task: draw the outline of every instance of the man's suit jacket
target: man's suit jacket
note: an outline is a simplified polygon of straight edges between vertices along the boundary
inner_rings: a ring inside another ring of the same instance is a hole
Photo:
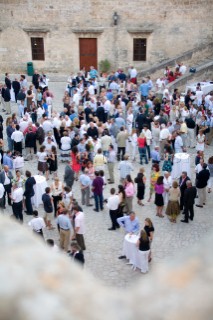
[[[4,186],[5,178],[5,174],[6,174],[4,170],[3,169],[0,173],[0,184],[1,182]],[[8,171],[8,177],[10,180],[11,181],[13,177],[12,173],[10,172],[12,171]]]
[[[179,182],[180,189],[181,193],[181,196],[183,196],[185,191],[187,187],[186,185],[186,181],[190,180],[191,179],[187,176],[182,184],[182,177],[181,175]]]
[[[34,190],[33,186],[36,184],[36,181],[34,177],[30,177],[26,180],[25,185],[25,189],[24,196],[28,196],[30,197],[34,196],[35,193]]]
[[[15,81],[12,82],[12,86],[15,93],[18,93],[20,90],[20,83],[19,82],[15,80]]]
[[[204,169],[202,170],[198,173],[196,182],[196,186],[199,190],[201,187],[201,189],[206,187],[210,176],[210,173],[208,169]]]
[[[74,172],[70,166],[68,165],[66,165],[64,175],[64,181],[68,186],[72,186],[74,181]]]
[[[193,187],[187,188],[184,192],[184,207],[189,207],[193,205],[194,203],[195,197],[196,199],[197,192],[196,187],[192,186]]]
[[[5,77],[5,83],[8,89],[10,90],[11,88],[11,80],[7,77]]]

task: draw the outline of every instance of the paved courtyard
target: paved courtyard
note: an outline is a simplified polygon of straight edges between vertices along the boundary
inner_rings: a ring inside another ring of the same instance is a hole
[[[107,286],[120,287],[124,288],[133,285],[140,277],[151,277],[153,268],[157,268],[159,264],[171,259],[179,253],[195,243],[208,232],[213,231],[213,200],[212,193],[207,195],[207,201],[206,205],[203,209],[195,208],[195,217],[193,222],[186,224],[180,222],[180,216],[176,224],[171,224],[167,218],[161,219],[155,216],[155,206],[153,202],[147,203],[149,188],[150,164],[145,165],[147,181],[145,200],[145,207],[138,206],[135,198],[133,207],[136,212],[141,224],[141,228],[143,227],[145,218],[148,217],[152,219],[155,229],[154,239],[152,249],[153,259],[150,265],[150,272],[146,275],[142,275],[139,270],[133,271],[130,266],[126,264],[127,260],[119,260],[118,257],[121,253],[124,234],[124,230],[120,229],[112,232],[107,230],[111,225],[107,207],[102,211],[98,213],[93,211],[93,207],[85,207],[86,225],[86,235],[85,237],[87,249],[85,253],[86,263],[84,267]],[[58,111],[62,109],[62,98],[65,87],[65,83],[61,82],[49,82],[50,90],[55,94],[54,106]],[[37,174],[37,159],[26,163],[25,167],[30,170],[33,174]],[[53,238],[58,244],[59,236],[56,228],[54,231],[45,231],[45,238]],[[80,202],[79,182],[75,182],[73,189],[74,197]],[[191,161],[192,182],[194,180],[194,166],[195,148],[192,153],[190,149]],[[206,162],[211,154],[213,156],[213,146],[206,148],[205,155]],[[58,175],[62,180],[65,164],[59,162],[59,166]],[[134,164],[134,171],[131,176],[135,178],[140,167],[138,160]],[[104,192],[105,199],[109,196],[109,190],[114,185],[106,185]],[[116,181],[115,186],[119,185],[119,172],[116,167]],[[11,208],[7,207],[4,214],[11,215]],[[30,219],[30,217],[25,215],[24,219],[25,225]],[[43,214],[43,209],[40,205],[38,213]],[[13,103],[13,111],[16,111],[16,105]],[[47,181],[51,184],[52,180]]]

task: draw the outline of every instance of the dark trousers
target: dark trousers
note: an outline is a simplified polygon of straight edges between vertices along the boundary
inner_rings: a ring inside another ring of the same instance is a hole
[[[11,197],[10,199],[9,194],[11,194],[11,185],[4,185],[5,191],[3,197],[3,207],[5,207],[6,201],[6,195],[7,193],[8,201],[8,205],[11,205]]]
[[[123,160],[124,160],[125,148],[126,147],[118,147],[117,154],[117,159],[118,161]]]
[[[14,140],[14,151],[18,151],[21,155],[22,153],[22,142],[15,142]]]
[[[99,207],[100,205],[100,209],[103,210],[103,194],[100,195],[94,194],[95,205],[95,209],[98,211],[99,211]]]
[[[31,200],[31,196],[26,196],[25,201],[26,210],[28,214],[32,215],[33,211]]]
[[[148,155],[148,159],[151,159],[150,150],[150,146],[148,145],[146,145],[146,147]]]
[[[139,150],[140,160],[140,164],[143,164],[143,157],[145,159],[145,163],[148,164],[148,161],[146,151],[146,147],[142,148],[139,147],[138,150]]]
[[[42,229],[41,229],[37,231],[33,230],[33,233],[40,236],[38,237],[42,237],[44,240],[43,231]]]
[[[22,222],[20,223],[23,223],[23,215],[22,211],[23,209],[22,200],[21,202],[15,203],[13,203],[12,207],[13,213],[16,219]]]
[[[83,234],[76,234],[76,240],[81,249],[82,250],[86,250],[86,248]]]
[[[181,193],[180,200],[180,210],[183,210],[184,204],[184,193]]]
[[[189,205],[191,206],[184,207],[185,220],[188,221],[189,218],[189,216],[192,221],[194,217],[194,205]]]
[[[117,214],[118,210],[110,210],[109,213],[112,223],[112,229],[114,229],[115,231],[116,227],[119,227],[119,224],[117,222]]]
[[[60,196],[52,196],[53,198],[54,210],[55,218],[56,216],[57,210],[58,202],[62,200],[62,197]]]

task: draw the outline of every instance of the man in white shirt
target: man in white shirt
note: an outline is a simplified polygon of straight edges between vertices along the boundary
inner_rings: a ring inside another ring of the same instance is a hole
[[[95,88],[91,80],[90,83],[90,84],[87,90],[88,90],[89,94],[93,96],[95,93]]]
[[[137,84],[137,72],[136,67],[135,69],[132,65],[130,71],[130,79],[132,83]]]
[[[47,117],[45,117],[45,119],[42,125],[44,132],[47,133],[48,131],[52,131],[53,126],[50,120],[49,121]]]
[[[164,205],[167,205],[168,204],[169,196],[169,190],[172,186],[172,178],[169,172],[165,171],[164,174],[163,185],[164,183],[164,191],[163,195],[164,199]]]
[[[35,234],[40,235],[43,239],[43,230],[46,226],[46,225],[43,218],[42,218],[38,216],[38,212],[39,211],[35,210],[33,212],[33,219],[29,221],[28,225],[29,225]]]
[[[80,100],[80,96],[77,90],[75,89],[74,88],[73,101],[75,104],[76,109],[79,105]]]
[[[15,154],[15,159],[13,161],[13,167],[15,171],[19,170],[22,174],[23,173],[22,170],[24,166],[24,158],[19,154],[21,153],[17,152]]]
[[[18,185],[16,184],[14,184],[13,187],[11,196],[10,196],[13,202],[12,206],[13,214],[17,220],[23,223],[23,216],[22,212],[23,208],[23,196],[24,192],[22,187],[18,187]]]
[[[75,237],[77,242],[81,249],[82,250],[86,250],[85,241],[84,242],[85,226],[85,222],[84,213],[80,211],[79,212],[79,208],[76,204],[76,206],[73,206],[73,210],[75,217]]]
[[[3,185],[4,184],[0,183],[0,212],[3,213],[4,206],[4,202],[3,199],[5,190]]]
[[[166,128],[165,124],[161,124],[160,138],[160,151],[161,157],[163,160],[164,149],[168,139],[169,139],[170,135],[170,133],[168,129],[169,128]]]
[[[183,75],[184,75],[187,69],[188,68],[184,65],[183,64],[182,62],[179,68],[179,72]]]
[[[179,153],[183,152],[183,141],[180,135],[180,131],[177,131],[176,134],[175,142],[174,145],[175,153]]]
[[[28,126],[28,122],[29,123],[26,117],[23,117],[23,119],[20,119],[20,123],[19,124],[21,133],[22,132],[24,132]]]
[[[22,132],[20,130],[20,126],[18,125],[16,125],[16,130],[12,133],[11,138],[14,142],[14,151],[16,151],[20,153],[21,155],[22,153],[22,141],[24,140],[24,136]]]
[[[119,206],[120,200],[119,196],[115,194],[115,188],[111,188],[110,193],[111,195],[109,196],[107,206],[109,210],[109,214],[112,222],[112,227],[107,230],[111,230],[109,231],[115,230],[120,227],[118,223],[117,222],[117,214]]]
[[[112,139],[110,135],[105,132],[103,132],[103,134],[101,138],[101,145],[103,153],[104,156],[107,157],[108,157],[109,151],[109,147],[112,143]]]

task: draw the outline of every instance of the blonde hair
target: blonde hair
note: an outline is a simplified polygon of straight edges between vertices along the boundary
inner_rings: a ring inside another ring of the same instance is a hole
[[[153,224],[150,218],[146,218],[145,221],[148,222],[149,226],[149,227],[153,227]]]

